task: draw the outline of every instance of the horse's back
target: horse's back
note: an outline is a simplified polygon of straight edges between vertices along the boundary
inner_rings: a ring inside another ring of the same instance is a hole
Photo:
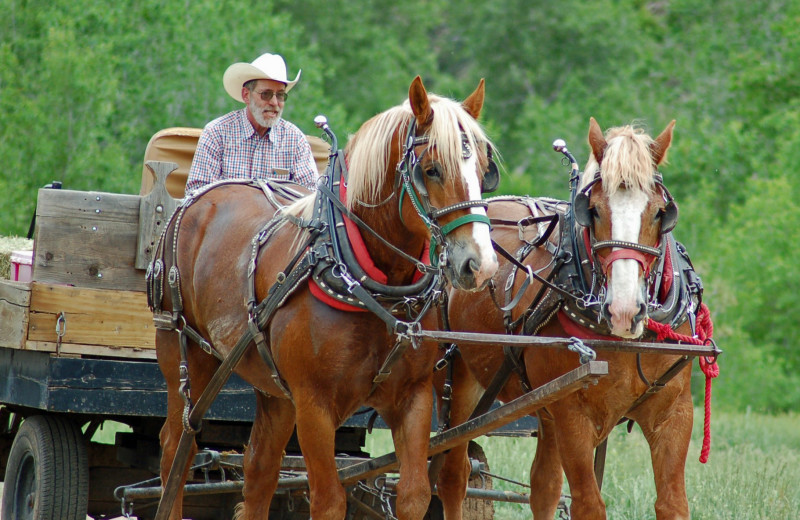
[[[209,340],[218,339],[221,333],[212,329],[212,324],[221,322],[231,316],[246,316],[246,303],[252,281],[248,271],[253,255],[253,240],[265,226],[275,216],[276,210],[259,187],[246,184],[222,184],[202,193],[185,210],[178,221],[173,223],[177,228],[176,253],[186,317],[199,325],[200,330],[208,327]],[[279,263],[275,268],[279,270],[285,266],[281,255],[266,255],[267,260]],[[282,204],[292,202],[285,199],[278,200]]]

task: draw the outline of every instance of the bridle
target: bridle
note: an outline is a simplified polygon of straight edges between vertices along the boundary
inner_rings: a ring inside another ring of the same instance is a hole
[[[613,262],[623,259],[633,259],[641,266],[645,278],[649,277],[651,265],[661,257],[663,250],[662,243],[657,247],[652,247],[633,242],[617,240],[610,240],[596,241],[594,237],[594,214],[590,204],[591,190],[601,179],[601,173],[598,169],[591,181],[575,194],[572,209],[575,222],[585,229],[584,236],[587,247],[601,268],[602,273],[605,277]],[[662,174],[655,172],[655,184],[660,189],[665,202],[665,207],[659,211],[658,217],[661,221],[661,234],[665,235],[675,227],[678,217],[678,208],[668,189],[664,186]],[[615,249],[614,251],[604,254],[600,252],[609,249]]]
[[[424,178],[425,174],[421,161],[430,148],[428,145],[418,156],[416,147],[429,144],[430,138],[428,134],[416,136],[416,119],[411,119],[403,146],[403,156],[397,166],[396,184],[399,189],[399,213],[402,221],[402,206],[405,192],[407,193],[415,210],[431,233],[430,250],[430,262],[432,266],[443,265],[447,263],[447,244],[445,236],[461,226],[474,222],[483,223],[491,227],[489,216],[471,213],[463,215],[444,225],[439,225],[439,219],[450,213],[476,207],[488,208],[488,203],[484,200],[471,200],[459,202],[440,209],[431,204]],[[499,183],[499,174],[497,166],[493,160],[491,147],[487,145],[487,155],[489,159],[488,170],[484,172],[483,193],[494,191]],[[462,158],[467,159],[473,154],[466,134],[462,132]],[[443,250],[438,256],[435,251],[440,243]]]

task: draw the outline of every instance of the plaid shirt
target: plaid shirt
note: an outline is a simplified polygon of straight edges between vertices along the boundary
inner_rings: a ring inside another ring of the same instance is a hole
[[[268,178],[288,179],[315,190],[318,173],[309,143],[300,129],[282,118],[262,137],[255,130],[245,114],[247,109],[243,108],[220,117],[207,124],[200,137],[190,170],[186,187],[186,194],[209,183],[227,179]]]

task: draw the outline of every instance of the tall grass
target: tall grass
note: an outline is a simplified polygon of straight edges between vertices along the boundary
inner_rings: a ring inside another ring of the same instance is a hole
[[[697,409],[686,469],[687,490],[693,520],[795,520],[800,518],[800,414],[773,416],[747,412],[739,413],[714,412],[712,419],[712,451],[707,465],[698,461],[702,440],[702,409]],[[603,490],[609,518],[617,520],[635,519],[639,520],[654,519],[655,488],[648,446],[638,427],[629,434],[621,425],[610,435]],[[529,438],[482,437],[477,440],[486,453],[491,472],[527,483],[536,440]],[[531,514],[527,505],[496,503],[496,519],[501,520],[531,519]],[[374,456],[391,450],[391,439],[387,431],[378,431],[367,437],[367,448]],[[525,492],[529,490],[495,479],[494,488]]]

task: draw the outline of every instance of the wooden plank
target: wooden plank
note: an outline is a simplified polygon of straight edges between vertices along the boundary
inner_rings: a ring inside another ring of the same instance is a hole
[[[41,189],[37,206],[33,279],[40,282],[69,284],[81,287],[141,291],[145,290],[144,271],[135,269],[135,262],[138,231],[140,196],[133,195],[63,190]]]
[[[27,336],[29,314],[28,309],[30,302],[30,284],[28,283],[0,280],[0,347],[20,348],[24,347]]]
[[[130,223],[132,216],[135,220],[138,213],[140,196],[136,195],[88,191],[40,189],[38,193],[37,210],[37,217],[63,217],[87,220],[97,220]]]
[[[23,349],[30,351],[47,352],[54,353],[58,352],[60,357],[81,357],[88,356],[106,358],[114,358],[140,360],[156,360],[156,351],[152,348],[145,348],[137,347],[92,345],[68,343],[63,343],[59,346],[55,342],[37,341],[27,341]]]
[[[153,189],[148,194],[141,197],[140,202],[138,234],[135,267],[139,269],[146,269],[151,260],[161,234],[169,222],[170,218],[180,202],[168,193],[166,187],[166,177],[178,168],[178,164],[173,162],[148,161],[145,168],[150,171],[155,178]]]
[[[140,292],[91,289],[33,282],[31,289],[30,312],[28,332],[28,342],[57,343],[56,325],[59,314],[64,313],[65,327],[62,344],[93,345],[116,348],[127,347],[149,350],[155,349],[155,330],[152,319],[152,314],[147,306],[145,294]]]

